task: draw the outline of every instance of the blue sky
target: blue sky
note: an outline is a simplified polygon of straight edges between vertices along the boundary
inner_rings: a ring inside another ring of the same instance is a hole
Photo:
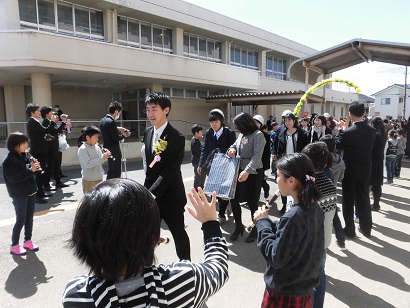
[[[217,0],[184,0],[186,1],[252,25],[319,50],[326,49],[352,39],[357,38],[405,43],[410,43],[410,19],[408,15],[410,11],[410,0],[376,0],[372,1],[366,0],[325,1],[313,0],[308,1],[302,0],[255,0],[251,1]],[[362,90],[363,94],[370,95],[395,83],[404,83],[404,66],[393,65],[374,62],[375,63],[364,63],[333,74],[334,77],[341,77],[357,83]],[[348,89],[343,85],[337,85],[333,87],[344,91]]]

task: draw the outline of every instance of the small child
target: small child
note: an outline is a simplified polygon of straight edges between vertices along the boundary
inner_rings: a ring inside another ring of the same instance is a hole
[[[405,151],[407,142],[406,138],[404,138],[404,131],[402,128],[398,128],[396,132],[397,132],[397,136],[398,146],[396,162],[395,169],[395,177],[400,178],[401,169],[401,165],[402,161]]]
[[[322,195],[322,198],[320,198],[319,203],[324,213],[324,232],[325,236],[323,256],[321,265],[319,270],[320,284],[315,288],[313,296],[313,308],[322,308],[324,304],[325,293],[326,289],[326,279],[325,270],[326,252],[331,242],[332,234],[333,220],[335,216],[337,204],[337,197],[336,188],[331,180],[325,174],[324,170],[328,162],[329,152],[328,152],[326,143],[320,141],[308,144],[301,152],[305,154],[310,158],[314,166],[315,178],[315,183]]]
[[[205,173],[203,173],[199,174],[197,171],[199,163],[201,152],[201,140],[203,137],[203,129],[200,125],[196,124],[195,123],[192,127],[191,131],[193,135],[192,139],[191,140],[191,161],[192,165],[194,168],[194,188],[198,190],[198,187],[204,188],[205,177]]]
[[[100,131],[97,127],[93,126],[89,126],[84,128],[83,137],[84,142],[83,143],[78,150],[78,155],[80,162],[82,170],[81,172],[82,176],[82,182],[83,190],[84,194],[92,189],[94,186],[103,181],[104,169],[103,171],[102,165],[108,158],[112,158],[111,156],[111,152],[107,150],[102,151],[102,150],[98,145],[98,140]]]
[[[393,178],[395,170],[395,166],[398,149],[399,147],[396,132],[395,130],[391,130],[388,134],[388,139],[387,143],[386,156],[385,167],[386,165],[387,180],[383,183],[387,185],[394,183],[393,182]]]
[[[336,189],[337,187],[337,182],[341,182],[343,180],[346,167],[344,162],[340,155],[336,153],[336,146],[334,137],[330,133],[320,138],[320,140],[327,144],[327,148],[332,158],[331,170],[333,174],[333,182]],[[346,250],[345,241],[345,236],[343,228],[339,217],[336,208],[335,214],[333,220],[333,227],[335,232],[336,240],[336,245],[342,250]]]
[[[291,155],[286,155],[277,162],[277,183],[282,196],[292,196],[294,203],[278,222],[272,222],[269,218],[268,211],[264,206],[255,212],[254,217],[258,234],[258,247],[267,262],[267,268],[264,275],[266,287],[261,307],[283,307],[284,303],[292,303],[296,305],[287,307],[312,307],[312,295],[314,287],[319,284],[319,269],[322,261],[324,248],[324,221],[323,212],[317,202],[322,196],[315,184],[314,170],[312,162],[305,154],[296,153]]]
[[[40,164],[35,158],[31,158],[26,152],[28,145],[28,136],[16,131],[8,136],[7,145],[9,152],[4,159],[2,164],[4,179],[9,195],[12,199],[16,214],[16,222],[13,228],[12,235],[12,243],[10,247],[10,253],[17,255],[26,255],[26,250],[38,251],[39,247],[32,242],[33,218],[35,209],[36,195],[38,189],[34,177],[35,172],[41,170]],[[24,243],[22,248],[19,244],[20,233],[24,225]]]

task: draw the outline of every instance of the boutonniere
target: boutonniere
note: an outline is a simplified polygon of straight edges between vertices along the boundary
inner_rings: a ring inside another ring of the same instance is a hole
[[[160,154],[164,151],[166,150],[168,142],[166,140],[167,135],[163,139],[159,139],[154,145],[154,149],[155,155],[153,160],[149,166],[151,169],[155,164],[156,163],[161,161],[161,157]]]
[[[242,141],[243,144],[247,144],[248,142],[248,138],[246,137],[242,137],[241,143]]]

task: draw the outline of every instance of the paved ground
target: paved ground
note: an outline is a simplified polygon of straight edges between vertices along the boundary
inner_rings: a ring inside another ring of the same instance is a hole
[[[410,197],[409,193],[410,181],[410,162],[406,161],[403,166],[402,177],[390,186],[383,186],[382,211],[373,214],[374,229],[370,240],[360,235],[353,241],[347,241],[347,251],[341,252],[333,242],[328,251],[326,270],[328,280],[325,307],[410,307]],[[69,238],[76,207],[82,195],[79,168],[70,168],[63,171],[69,176],[67,182],[71,186],[57,191],[47,204],[37,206],[34,227],[34,238],[41,247],[38,253],[29,253],[23,257],[11,256],[8,252],[12,227],[15,219],[13,206],[7,194],[4,182],[0,175],[0,202],[1,206],[0,223],[0,287],[1,307],[60,307],[62,293],[66,284],[72,277],[86,272],[85,268],[76,261],[66,247],[66,240]],[[230,279],[220,292],[208,300],[207,307],[259,307],[264,290],[263,275],[265,263],[254,243],[245,243],[244,237],[233,243],[229,242],[230,258],[229,267]],[[193,262],[202,261],[202,235],[199,224],[186,213],[187,230],[191,240]],[[159,246],[156,252],[159,263],[167,263],[177,260],[173,244]],[[129,162],[128,167],[128,177],[142,183],[144,177],[140,162]],[[193,184],[193,170],[187,159],[182,168],[186,189]],[[228,239],[234,228],[233,217],[221,227]],[[271,208],[272,219],[278,219],[278,211]],[[245,209],[244,222],[248,224],[251,220]],[[276,190],[276,184],[271,181],[271,194]],[[169,231],[163,226],[162,235],[169,235]]]

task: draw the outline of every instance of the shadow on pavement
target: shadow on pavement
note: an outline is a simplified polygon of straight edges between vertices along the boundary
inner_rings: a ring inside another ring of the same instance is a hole
[[[43,262],[39,260],[35,252],[28,251],[26,256],[19,256],[13,255],[13,260],[17,263],[17,267],[12,270],[9,275],[5,283],[5,290],[16,298],[18,299],[27,298],[33,296],[37,291],[37,285],[44,283],[48,283],[54,276],[46,277],[47,270]]]
[[[348,266],[361,275],[371,280],[380,282],[391,286],[398,289],[408,292],[410,291],[410,286],[405,283],[404,277],[386,267],[373,263],[372,260],[366,260],[359,257],[354,254],[348,250],[345,252],[346,256],[341,256],[334,253],[330,250],[328,250],[328,255],[338,260],[339,262]],[[364,246],[372,246],[368,248],[377,251],[377,247],[373,245],[369,245],[368,243],[362,242],[361,244]],[[372,307],[367,305],[361,306],[356,304],[355,307]],[[388,258],[392,256],[394,252],[389,252]],[[350,296],[350,293],[345,293],[346,298]],[[388,251],[389,248],[385,247],[384,246],[383,250]],[[381,253],[386,256],[386,253]],[[372,235],[372,240],[374,237]]]
[[[395,307],[382,299],[374,295],[370,295],[370,294],[364,291],[352,283],[337,279],[327,276],[327,287],[326,292],[333,295],[337,299],[345,304],[349,307]]]

